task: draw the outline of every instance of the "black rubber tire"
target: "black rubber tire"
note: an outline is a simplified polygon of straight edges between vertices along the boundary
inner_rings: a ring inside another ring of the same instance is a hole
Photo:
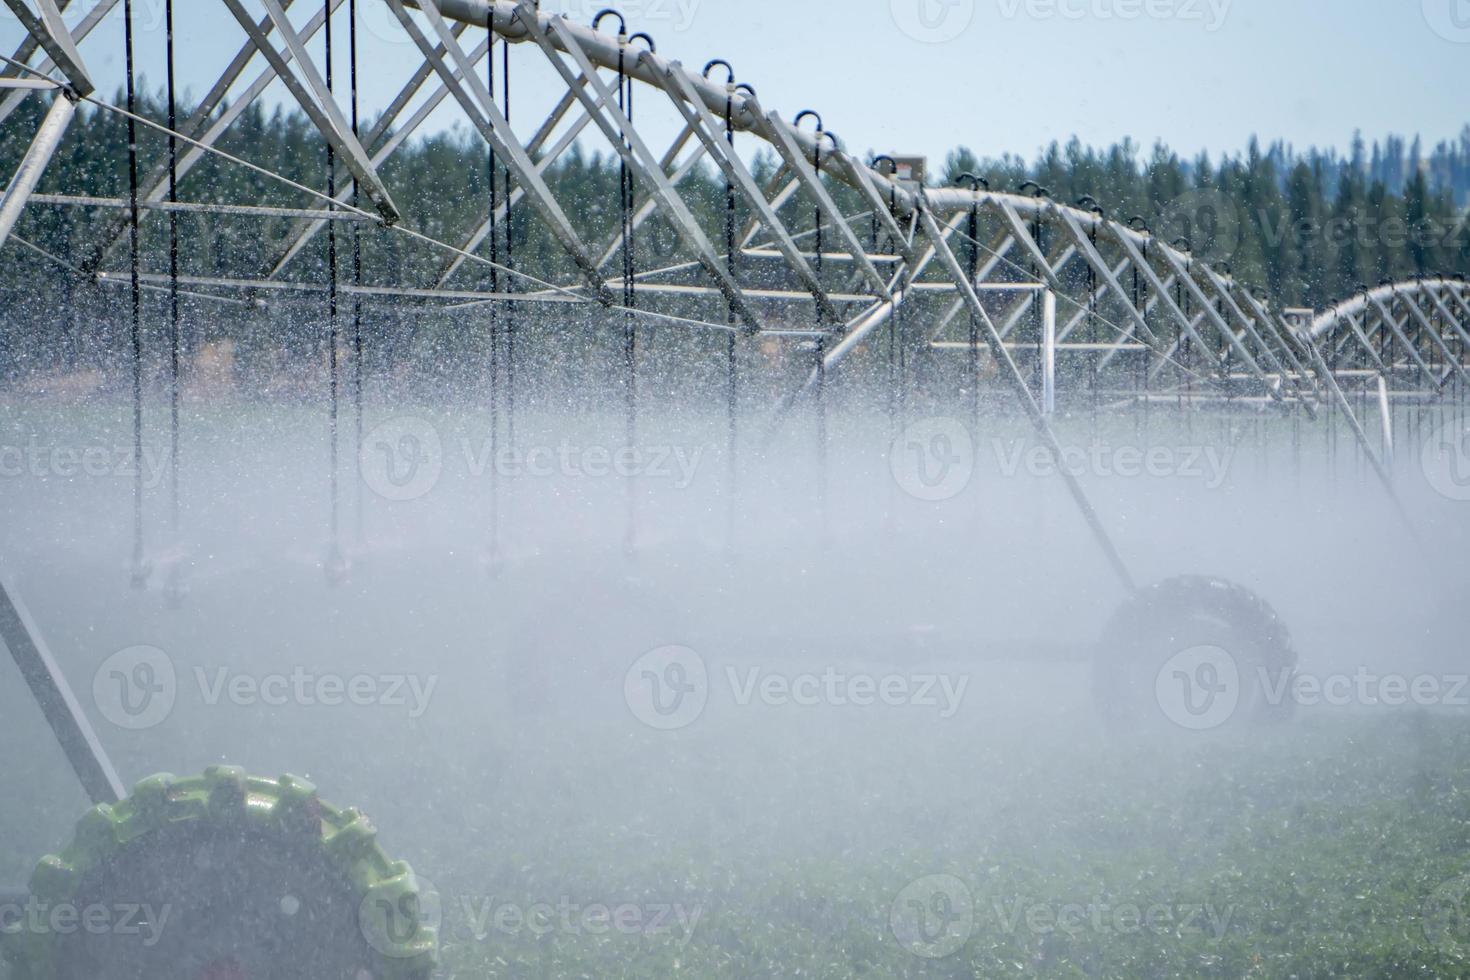
[[[1115,729],[1133,731],[1187,728],[1206,729],[1236,728],[1285,720],[1295,712],[1291,685],[1299,661],[1288,630],[1272,607],[1253,592],[1237,584],[1206,576],[1186,576],[1165,581],[1140,591],[1117,611],[1104,630],[1093,660],[1092,691],[1100,714]],[[1173,702],[1165,667],[1195,649],[1216,650],[1204,658],[1232,663],[1235,671],[1231,707],[1224,705],[1195,724],[1179,716],[1182,706]]]
[[[121,803],[94,807],[80,820],[72,843],[60,854],[43,858],[32,877],[28,909],[109,913],[98,929],[40,927],[12,929],[0,935],[17,980],[182,980],[241,976],[283,980],[430,980],[438,951],[435,924],[422,912],[419,882],[407,864],[390,860],[378,844],[372,823],[357,810],[336,808],[320,800],[312,784],[289,777],[262,780],[230,767],[213,767],[201,777],[181,779],[165,774],[146,779]]]

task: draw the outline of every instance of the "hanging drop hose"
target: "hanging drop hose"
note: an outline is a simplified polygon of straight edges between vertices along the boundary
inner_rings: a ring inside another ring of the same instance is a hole
[[[636,260],[634,252],[634,190],[631,170],[627,158],[630,151],[629,133],[625,130],[620,132],[619,163],[619,201],[624,313],[623,347],[622,351],[625,421],[624,445],[631,454],[637,441],[637,334],[634,310],[636,303]],[[602,21],[610,16],[618,20],[617,102],[622,115],[630,125],[633,121],[633,82],[628,73],[627,56],[630,41],[625,20],[616,10],[604,9],[593,18],[592,28],[598,30]],[[626,520],[623,543],[625,553],[633,553],[637,538],[637,480],[630,474],[626,479]]]
[[[1044,313],[1041,305],[1033,301],[1032,306],[1037,335],[1035,386],[1039,390],[1043,386],[1044,354]],[[1041,262],[1045,263],[1046,248],[1044,240],[1045,230],[1040,206],[1038,207],[1031,232]],[[1034,196],[1039,200],[1050,197],[1050,190],[1033,180],[1025,180],[1018,187],[1019,192],[1024,194],[1028,189],[1034,191]],[[1045,288],[1046,280],[1042,268],[1033,262],[1033,273],[1037,281]]]
[[[352,316],[353,398],[354,431],[352,445],[360,452],[364,434],[364,366],[363,309],[360,288],[363,283],[363,258],[360,223],[352,222],[351,229],[352,261],[354,286]],[[352,131],[355,139],[360,139],[360,98],[359,85],[357,0],[349,0],[349,40],[350,106]],[[355,537],[360,543],[364,533],[364,481],[358,478],[354,481],[354,503]],[[352,206],[359,211],[361,203],[359,181],[353,180]]]
[[[817,335],[813,349],[815,376],[814,404],[817,463],[817,504],[824,537],[827,531],[829,447],[829,440],[826,395],[827,379],[826,362],[828,331],[832,325],[828,323],[822,313],[818,312]],[[805,109],[794,118],[793,126],[799,128],[807,117],[814,119],[816,126],[814,169],[817,182],[821,183],[823,166],[822,145],[826,133],[820,113]],[[814,271],[817,281],[821,282],[824,267],[823,214],[819,203],[814,209],[815,251]]]
[[[516,444],[516,331],[517,303],[512,299],[505,303],[505,318],[506,436],[507,446],[513,451]],[[515,244],[513,219],[512,174],[511,168],[508,162],[504,167],[505,233],[505,291],[512,295],[518,290],[514,252]],[[510,56],[510,44],[507,40],[502,46],[502,72],[504,95],[503,115],[508,127],[512,119]]]
[[[1139,341],[1145,345],[1145,351],[1139,360],[1140,390],[1143,395],[1143,408],[1142,415],[1143,437],[1147,439],[1151,408],[1149,391],[1151,359],[1151,349],[1140,335]],[[1141,282],[1140,270],[1136,264],[1129,263],[1132,267],[1132,298],[1134,307],[1140,318],[1146,318],[1146,295],[1147,285]],[[1128,220],[1128,226],[1142,232],[1145,236],[1142,248],[1143,261],[1148,262],[1149,256],[1149,244],[1152,239],[1151,231],[1146,221],[1137,215]]]
[[[980,323],[974,311],[970,309],[969,316],[967,385],[971,404],[971,416],[974,429],[973,437],[978,439],[981,419],[980,387]],[[954,179],[957,184],[969,184],[971,191],[977,195],[971,205],[968,217],[967,269],[972,289],[976,286],[978,279],[979,251],[979,202],[978,193],[981,186],[989,191],[989,180],[966,171]]]
[[[129,223],[131,306],[130,334],[132,361],[133,476],[133,548],[130,582],[135,589],[145,588],[152,570],[144,555],[143,466],[142,339],[142,302],[139,224],[139,186],[137,166],[136,87],[133,0],[124,0],[124,28],[128,146],[129,200]]]
[[[500,419],[500,372],[499,357],[500,335],[500,303],[487,303],[489,334],[488,374],[490,379],[489,404],[489,446],[492,460],[497,459]],[[488,150],[488,212],[490,221],[489,240],[490,263],[488,272],[490,293],[498,294],[500,286],[500,230],[495,217],[499,206],[499,180],[497,156],[494,144],[490,142]],[[499,490],[498,467],[493,465],[489,469],[489,493],[486,565],[493,571],[499,562]],[[486,66],[487,89],[492,104],[496,99],[494,6],[487,8],[486,27],[488,40]],[[504,220],[508,221],[508,209]]]
[[[1182,279],[1176,282],[1176,302],[1184,313],[1184,320],[1180,322],[1177,328],[1177,342],[1179,346],[1180,361],[1184,371],[1184,380],[1181,396],[1180,406],[1183,410],[1186,400],[1193,409],[1192,366],[1192,345],[1184,330],[1185,326],[1193,312],[1189,296],[1185,291]],[[1186,253],[1192,252],[1192,245],[1187,238],[1178,238],[1171,245],[1176,248],[1182,247]],[[1186,428],[1192,435],[1193,429],[1193,419],[1186,413]],[[1192,258],[1186,258],[1186,276],[1192,276]]]
[[[325,569],[330,584],[339,584],[345,579],[347,564],[341,546],[340,521],[340,460],[339,431],[340,369],[338,353],[339,339],[339,291],[336,222],[329,220],[327,230],[328,301],[329,447],[329,491],[330,495],[329,552]],[[334,93],[333,20],[332,0],[324,0],[325,85],[330,98]],[[327,141],[325,160],[328,210],[334,212],[336,195],[335,152],[331,143]]]
[[[902,369],[901,334],[901,320],[903,304],[898,304],[890,317],[888,333],[888,373],[887,410],[890,422],[890,445],[897,439],[901,422],[900,397]],[[886,163],[889,167],[889,211],[896,211],[896,189],[893,183],[897,172],[897,163],[891,156],[879,155],[873,158],[870,165],[877,173],[882,173],[881,166]],[[884,246],[890,249],[897,247],[890,234]]]
[[[726,549],[734,550],[738,517],[738,395],[738,367],[737,330],[726,331],[725,343],[727,440],[726,463],[727,528]],[[728,275],[736,285],[740,284],[737,256],[737,209],[736,187],[727,173],[726,182],[725,222],[726,262]],[[714,59],[705,65],[702,74],[707,80],[715,67],[723,67],[727,72],[724,123],[727,145],[734,147],[734,95],[739,89],[732,66],[722,59]],[[733,300],[726,298],[727,323],[733,327],[739,322]],[[753,95],[755,91],[744,85]]]
[[[1092,435],[1095,441],[1097,436],[1099,401],[1099,375],[1098,352],[1089,346],[1088,356]],[[1087,309],[1087,340],[1091,346],[1097,339],[1097,272],[1089,261],[1087,275],[1088,304]],[[1106,213],[1093,195],[1084,195],[1078,202],[1078,206],[1084,206],[1101,220],[1089,229],[1089,240],[1095,254],[1097,250],[1098,228],[1106,218]]]
[[[170,387],[170,527],[174,545],[179,548],[181,535],[180,410],[181,327],[179,282],[180,262],[178,212],[171,209],[169,215]],[[165,6],[168,142],[168,199],[171,205],[178,202],[177,101],[175,44],[174,0],[166,0]],[[181,565],[176,561],[170,570],[167,588],[171,604],[181,601]]]

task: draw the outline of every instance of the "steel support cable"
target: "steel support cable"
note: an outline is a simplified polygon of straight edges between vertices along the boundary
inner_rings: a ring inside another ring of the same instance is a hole
[[[12,233],[6,240],[7,245],[12,241],[82,279],[92,278],[98,285],[126,285],[125,281],[108,277],[98,277],[73,263],[16,234]],[[248,301],[182,289],[179,294],[184,297],[206,301],[212,301],[240,307],[248,307],[253,305]],[[145,281],[141,284],[144,291],[168,293],[167,287],[153,285]]]
[[[641,282],[648,282],[659,276],[699,269],[702,265],[697,261],[687,261],[638,271],[637,279]],[[761,252],[776,249],[779,243],[774,238],[760,241],[750,241],[742,248],[737,248],[734,253],[737,259],[745,252]],[[812,236],[812,229],[802,232],[789,232],[789,238],[794,242],[800,242]],[[870,211],[864,211],[853,214],[850,220],[857,221],[867,218],[876,212]],[[534,298],[536,294],[522,294],[522,298]],[[759,227],[752,234],[752,240],[759,233]],[[615,310],[620,309],[615,303],[611,308]],[[750,257],[774,257],[756,255]]]
[[[135,65],[133,0],[124,0],[124,33],[128,142],[130,289],[130,335],[132,359],[132,410],[134,467],[133,490],[133,545],[131,581],[134,588],[145,588],[150,572],[144,558],[143,465],[142,338],[142,310],[141,261],[139,231],[139,195],[136,111],[136,69]]]
[[[382,224],[380,217],[372,213],[341,202],[330,201],[323,192],[292,180],[287,177],[181,133],[174,133],[180,141],[310,196],[325,204],[332,203],[340,211],[355,215],[360,219]],[[412,229],[403,227],[401,223],[386,227],[390,232],[404,235],[415,240],[478,264],[489,266],[490,262],[485,258]],[[525,280],[545,290],[578,302],[590,304],[596,302],[573,288],[551,283],[501,263],[498,268],[510,276]],[[91,96],[83,100],[99,107],[126,117],[146,127],[168,134],[168,127]],[[518,294],[517,301],[524,297]]]
[[[598,302],[574,288],[555,284],[519,270],[513,265],[510,213],[506,211],[506,232],[507,262],[492,264],[510,278],[505,291],[515,297],[505,301],[510,314],[520,302],[536,302],[538,297],[515,292],[511,285],[516,280],[524,280],[558,297],[557,301],[591,305]],[[340,210],[383,225],[378,216],[354,206],[331,200],[322,192],[181,133],[175,133],[180,141],[308,195]],[[390,233],[399,234],[434,248],[456,255],[470,262],[491,267],[491,260],[397,223],[386,228]],[[732,330],[728,325],[642,309],[634,311],[637,315],[670,323],[721,331]],[[91,96],[83,100],[165,134],[169,132],[168,127]],[[505,186],[508,194],[511,185],[511,175],[507,169]],[[623,308],[615,304],[608,308],[616,311]],[[508,54],[503,60],[508,68]]]

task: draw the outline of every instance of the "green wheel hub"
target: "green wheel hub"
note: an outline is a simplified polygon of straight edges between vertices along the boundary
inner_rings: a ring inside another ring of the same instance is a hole
[[[200,777],[184,779],[162,774],[140,782],[130,797],[115,806],[96,806],[79,821],[72,843],[61,854],[44,857],[31,878],[31,898],[21,921],[0,922],[0,940],[19,980],[427,980],[434,967],[438,940],[411,868],[384,855],[371,822],[355,809],[339,809],[321,801],[312,784],[288,776],[275,780],[247,776],[242,770],[215,766]]]

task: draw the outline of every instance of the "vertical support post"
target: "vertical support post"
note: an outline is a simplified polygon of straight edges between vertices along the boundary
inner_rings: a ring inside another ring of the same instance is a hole
[[[1394,464],[1394,429],[1391,405],[1386,378],[1380,374],[1377,378],[1377,390],[1382,433],[1384,467],[1392,475]]]

